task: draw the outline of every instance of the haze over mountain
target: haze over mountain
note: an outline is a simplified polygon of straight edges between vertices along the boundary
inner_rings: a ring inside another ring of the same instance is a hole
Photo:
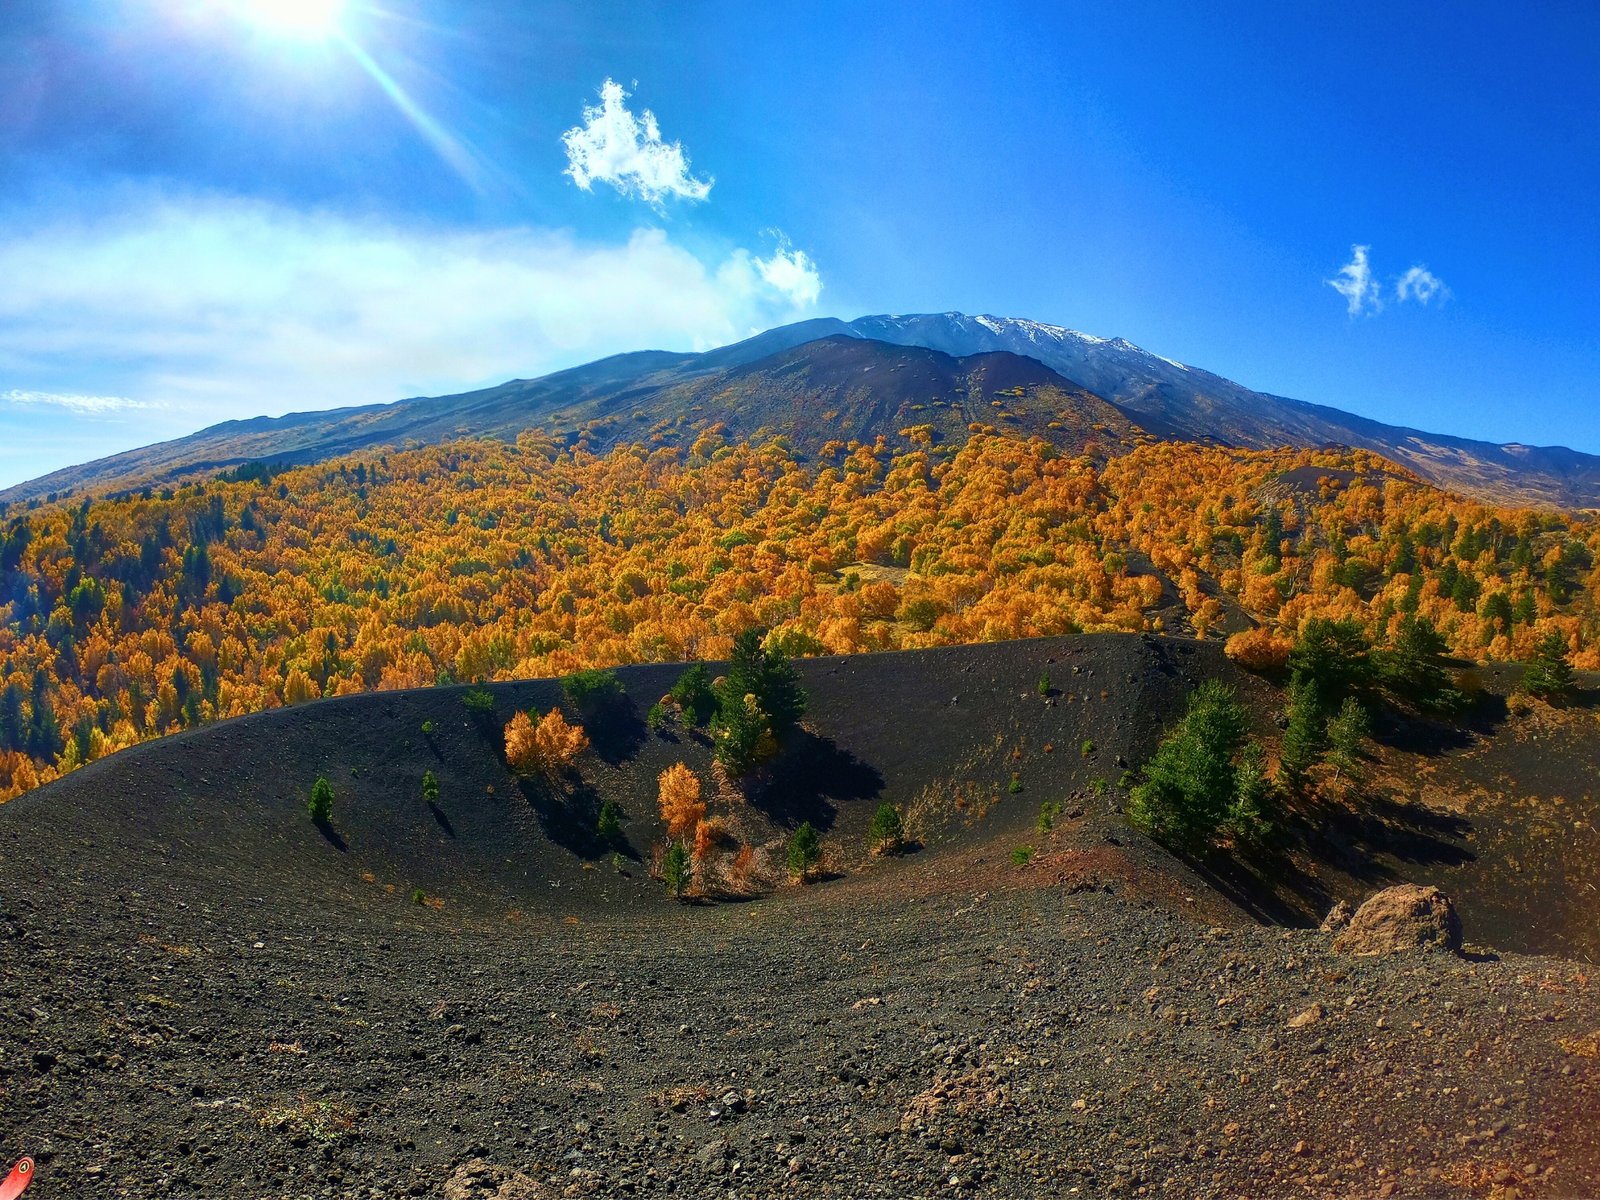
[[[434,443],[464,436],[512,437],[531,427],[570,437],[586,426],[595,449],[633,440],[678,440],[719,421],[732,438],[784,436],[803,454],[831,439],[902,439],[901,429],[930,424],[934,438],[959,441],[974,422],[1046,438],[1068,448],[1116,452],[1141,434],[1254,448],[1345,445],[1378,452],[1448,489],[1511,503],[1583,507],[1600,506],[1600,457],[1558,447],[1500,445],[1392,426],[1341,411],[1256,391],[1204,370],[1159,356],[1132,344],[1027,320],[948,313],[811,320],[772,329],[744,341],[700,354],[640,351],[470,393],[219,424],[189,436],[59,471],[0,492],[0,500],[18,502],[64,491],[110,491],[258,462],[306,463],[356,451]]]

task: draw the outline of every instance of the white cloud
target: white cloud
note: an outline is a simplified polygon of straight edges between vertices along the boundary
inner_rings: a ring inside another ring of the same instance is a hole
[[[1349,315],[1355,317],[1366,311],[1376,313],[1382,310],[1381,286],[1373,279],[1368,259],[1369,245],[1353,245],[1351,262],[1341,267],[1336,277],[1325,281],[1345,298]]]
[[[562,138],[568,158],[567,174],[586,192],[596,181],[608,183],[625,196],[635,196],[657,205],[669,195],[693,201],[706,200],[714,181],[710,178],[698,179],[690,174],[689,162],[680,142],[664,142],[656,118],[648,109],[636,116],[626,107],[627,91],[608,77],[600,88],[601,104],[584,108],[584,123],[567,131]]]
[[[1422,265],[1413,265],[1398,279],[1396,286],[1396,298],[1400,301],[1414,300],[1426,306],[1437,298],[1442,302],[1450,298],[1451,293],[1446,284]]]
[[[307,215],[260,203],[193,198],[136,202],[113,218],[0,230],[0,385],[27,397],[101,394],[76,402],[78,411],[114,411],[113,399],[157,405],[139,416],[141,440],[170,436],[224,419],[444,393],[537,374],[620,351],[648,348],[684,349],[721,344],[804,314],[821,288],[809,256],[783,248],[766,259],[737,248],[708,261],[655,230],[640,229],[621,242],[588,242],[565,233],[525,227],[478,231],[403,228],[329,214]]]
[[[792,249],[784,238],[770,257],[753,259],[753,264],[762,280],[797,306],[807,306],[815,304],[821,294],[822,282],[814,262],[804,251]]]
[[[103,416],[124,411],[149,407],[146,403],[125,397],[34,391],[12,389],[0,393],[0,402],[17,405],[55,407],[90,416]]]

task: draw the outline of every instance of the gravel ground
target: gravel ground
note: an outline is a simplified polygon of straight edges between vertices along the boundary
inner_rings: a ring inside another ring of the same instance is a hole
[[[1378,959],[1334,955],[1322,933],[1195,924],[1125,890],[1034,888],[994,856],[959,875],[956,890],[920,895],[888,874],[742,906],[674,908],[651,920],[492,928],[288,920],[264,907],[180,908],[127,892],[93,921],[5,896],[0,926],[6,1024],[0,1042],[5,1145],[38,1158],[37,1196],[492,1196],[481,1159],[530,1183],[519,1195],[836,1196],[1579,1196],[1597,1191],[1596,1074],[1600,1004],[1585,972],[1562,960],[1417,954]],[[968,891],[991,870],[995,886]]]
[[[1267,926],[1119,822],[1111,779],[1149,751],[1196,678],[1229,671],[1211,645],[1085,637],[805,663],[812,727],[786,778],[728,815],[776,845],[801,818],[818,822],[837,878],[741,903],[673,905],[635,858],[624,869],[566,836],[565,802],[528,794],[495,754],[498,725],[514,707],[555,703],[554,684],[504,685],[494,722],[474,724],[448,690],[356,697],[242,719],[105,759],[0,810],[0,1154],[36,1157],[36,1197],[697,1197],[1527,1197],[1600,1195],[1600,1002],[1584,962],[1487,952],[1362,958],[1333,953],[1328,934]],[[1412,772],[1477,823],[1416,836],[1417,808],[1390,827],[1363,826],[1373,851],[1344,874],[1303,857],[1312,900],[1407,878],[1461,887],[1468,943],[1593,945],[1586,794],[1566,785],[1593,768],[1583,713],[1539,712],[1426,761],[1386,745],[1383,770]],[[679,759],[705,770],[710,751],[690,733],[664,739],[624,723],[582,768],[583,793],[621,803],[640,859],[661,836],[650,791],[660,768]],[[924,847],[898,862],[866,859],[862,834],[882,800],[905,808]],[[335,837],[322,837],[304,817],[304,787],[319,773],[336,781]],[[666,690],[677,668],[624,671],[635,712]],[[1559,785],[1561,824],[1507,840]],[[1450,771],[1524,798],[1522,810],[1467,794]],[[1266,726],[1277,694],[1261,682],[1231,675]],[[1048,838],[1033,829],[1040,803],[1060,799],[1063,816]],[[437,772],[444,799],[426,807],[417,792],[423,770]],[[1529,854],[1559,836],[1568,857],[1549,866]],[[1541,783],[1526,762],[1566,763]],[[413,885],[443,907],[408,904]]]

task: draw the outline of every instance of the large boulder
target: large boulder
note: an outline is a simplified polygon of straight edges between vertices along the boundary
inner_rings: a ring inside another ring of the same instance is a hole
[[[1460,950],[1462,942],[1461,922],[1449,898],[1436,887],[1405,884],[1383,889],[1366,900],[1334,938],[1333,950],[1361,955],[1372,955],[1425,949]]]

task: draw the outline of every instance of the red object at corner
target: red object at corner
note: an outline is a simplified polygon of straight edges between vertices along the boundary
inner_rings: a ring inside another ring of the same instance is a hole
[[[31,1158],[24,1156],[13,1168],[0,1187],[0,1200],[14,1200],[24,1192],[31,1181],[34,1171],[34,1164]]]

